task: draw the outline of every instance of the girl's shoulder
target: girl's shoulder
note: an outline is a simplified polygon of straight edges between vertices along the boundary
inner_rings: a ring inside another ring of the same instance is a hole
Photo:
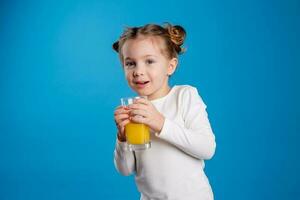
[[[173,88],[176,92],[178,95],[195,93],[198,94],[198,91],[196,87],[189,85],[175,85]]]
[[[205,106],[206,106],[200,94],[199,93],[197,88],[193,86],[189,85],[178,85],[174,86],[174,95],[175,95],[177,100],[184,104],[189,104],[192,102],[199,102]]]

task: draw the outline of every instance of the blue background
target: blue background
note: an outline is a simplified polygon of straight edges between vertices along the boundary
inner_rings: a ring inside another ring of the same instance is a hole
[[[0,2],[0,68],[0,200],[101,199],[138,199],[139,195],[135,186],[133,177],[123,177],[116,172],[113,163],[113,154],[116,130],[113,121],[113,110],[119,103],[119,98],[133,94],[127,86],[117,55],[111,48],[112,43],[119,37],[125,26],[139,26],[148,23],[162,23],[166,21],[184,26],[188,34],[186,41],[187,52],[180,57],[180,65],[175,75],[171,79],[171,84],[189,84],[197,87],[208,108],[209,117],[216,136],[217,146],[216,153],[212,160],[207,161],[205,170],[213,188],[216,199],[232,200],[249,199],[296,199],[300,194],[298,187],[299,181],[299,127],[300,109],[299,105],[300,29],[300,2],[296,0],[275,0],[223,1],[219,0],[205,1],[140,1],[136,0],[120,1],[49,0],[41,1],[6,1]]]

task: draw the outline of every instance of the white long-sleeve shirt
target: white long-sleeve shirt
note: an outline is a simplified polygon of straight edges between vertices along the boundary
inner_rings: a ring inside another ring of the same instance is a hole
[[[126,142],[116,142],[116,146],[114,154],[114,162],[117,169],[122,175],[129,175],[135,172],[135,179],[138,189],[141,193],[141,200],[210,200],[214,199],[212,190],[207,177],[203,170],[205,165],[204,160],[210,159],[214,154],[216,146],[215,137],[211,128],[206,110],[206,106],[198,93],[197,89],[188,85],[173,86],[166,96],[151,101],[158,111],[164,115],[165,121],[162,129],[160,133],[155,133],[151,130],[151,148],[146,150],[132,152],[127,150],[126,146]]]

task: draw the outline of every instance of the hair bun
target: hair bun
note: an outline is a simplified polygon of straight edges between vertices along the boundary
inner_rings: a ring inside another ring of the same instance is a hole
[[[119,53],[119,41],[115,41],[117,42],[113,43],[113,46],[112,46],[114,50],[118,53]]]
[[[186,36],[186,32],[183,27],[182,27],[178,25],[171,26],[173,25],[168,24],[166,28],[170,37],[170,39],[176,46],[176,51],[179,53],[181,53],[185,51],[185,50],[186,49],[179,46],[183,45]]]

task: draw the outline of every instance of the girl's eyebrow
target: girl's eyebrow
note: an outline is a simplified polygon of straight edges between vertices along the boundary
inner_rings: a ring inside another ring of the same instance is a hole
[[[152,56],[153,57],[157,57],[154,55],[149,55],[151,54],[143,56],[143,58]],[[133,58],[127,57],[124,59],[126,60],[130,59],[128,60],[135,60]]]

